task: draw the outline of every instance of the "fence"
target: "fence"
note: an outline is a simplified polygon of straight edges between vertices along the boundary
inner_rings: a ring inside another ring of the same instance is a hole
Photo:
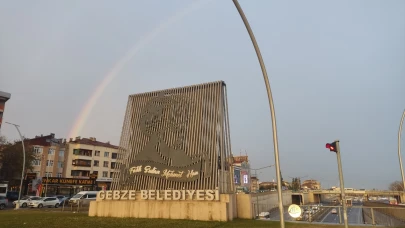
[[[386,205],[378,207],[365,206],[358,204],[347,208],[347,215],[348,223],[354,225],[369,225],[391,227],[400,227],[405,226],[405,219],[401,219],[405,214],[405,207],[391,207],[390,205]],[[317,205],[313,204],[311,205],[304,205],[300,206],[302,213],[298,218],[292,218],[288,213],[288,206],[284,206],[284,218],[286,222],[318,223],[331,224],[344,224],[343,211],[341,206],[336,204],[330,205]],[[280,215],[278,205],[259,205],[253,204],[254,213],[256,219],[276,220],[274,221],[280,220]]]
[[[80,201],[79,200],[77,204],[65,203],[63,203],[60,207],[61,211],[79,212],[87,212],[89,211],[89,207],[90,203],[83,203]]]

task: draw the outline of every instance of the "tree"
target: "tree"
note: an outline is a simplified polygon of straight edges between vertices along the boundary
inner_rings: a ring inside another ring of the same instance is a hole
[[[21,175],[23,159],[23,152],[22,145],[21,141],[10,142],[6,139],[0,135],[0,179],[4,181],[8,181],[12,183],[16,180],[21,180]],[[25,158],[26,156],[25,165],[25,172],[32,170],[32,164],[33,160],[37,159],[37,156],[34,154],[32,146],[25,142]]]
[[[290,186],[290,190],[295,191],[299,191],[301,188],[301,183],[300,178],[294,178],[293,177],[292,182]]]
[[[402,181],[396,181],[392,182],[389,186],[389,190],[394,191],[404,191],[404,187]]]

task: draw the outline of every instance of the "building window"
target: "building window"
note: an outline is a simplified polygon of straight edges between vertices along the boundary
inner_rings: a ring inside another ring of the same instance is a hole
[[[84,170],[71,170],[71,176],[74,177],[89,177],[90,173],[90,171]]]
[[[51,148],[49,148],[48,153],[48,155],[54,155],[55,153],[55,149]]]
[[[95,156],[100,156],[100,151],[95,150],[97,151],[95,151]]]
[[[53,166],[54,161],[52,160],[47,160],[47,166]]]
[[[62,173],[57,173],[57,177],[62,177]]]
[[[41,164],[41,160],[37,159],[35,160],[33,160],[32,163],[33,166],[40,166]]]
[[[59,157],[64,157],[64,150],[60,150],[59,153]]]
[[[52,177],[52,172],[46,172],[45,175],[45,177]]]
[[[111,162],[111,169],[115,169],[116,162]]]
[[[34,153],[37,154],[41,154],[43,150],[43,148],[41,147],[34,147]]]
[[[63,162],[59,161],[58,162],[58,168],[63,168]]]
[[[94,160],[93,166],[98,167],[99,165],[99,161],[98,160]]]
[[[109,162],[108,161],[104,161],[103,166],[103,167],[107,167],[108,169]]]
[[[103,177],[108,177],[108,172],[107,171],[103,171]]]
[[[104,157],[109,157],[109,152],[104,152]]]
[[[93,175],[94,174],[98,175],[98,171],[93,171]]]
[[[73,152],[74,155],[85,156],[90,156],[91,158],[92,154],[92,150],[80,149],[74,149]]]
[[[117,153],[112,153],[112,159],[117,159]]]
[[[72,161],[72,165],[75,166],[90,167],[91,167],[91,160],[77,159],[73,160]]]
[[[114,174],[114,172],[110,172],[110,178],[113,178]]]

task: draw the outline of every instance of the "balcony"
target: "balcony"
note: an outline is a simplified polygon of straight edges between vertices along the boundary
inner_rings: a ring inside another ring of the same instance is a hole
[[[72,160],[72,166],[88,167],[91,167],[91,162],[93,161],[89,160],[79,159],[74,159],[76,160]]]
[[[92,150],[80,149],[73,149],[73,155],[77,156],[81,156],[92,157]]]
[[[90,171],[84,170],[72,170],[71,172],[71,176],[75,178],[89,178],[90,174]]]

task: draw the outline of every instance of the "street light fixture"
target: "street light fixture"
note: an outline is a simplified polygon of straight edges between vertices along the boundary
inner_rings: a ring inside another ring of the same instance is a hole
[[[19,125],[13,124],[14,123],[4,122],[11,125],[14,125],[17,130],[19,135],[21,139],[23,151],[23,164],[21,178],[19,193],[18,200],[18,204],[17,202],[15,210],[18,210],[20,206],[20,201],[22,188],[24,176],[25,168],[25,151],[24,140],[19,129]]]
[[[273,140],[274,152],[275,164],[277,180],[278,198],[278,202],[280,217],[280,228],[285,228],[284,217],[284,212],[281,188],[282,187],[280,167],[279,160],[278,141],[276,119],[274,105],[271,90],[269,81],[267,73],[263,59],[258,45],[252,30],[246,17],[238,1],[237,0],[233,0],[233,2],[238,11],[238,12],[241,17],[248,32],[255,50],[262,72],[267,92],[268,99],[270,108],[270,112],[272,120],[272,126]]]
[[[400,123],[398,135],[398,156],[399,160],[400,168],[402,179],[404,191],[405,191],[405,179],[403,167],[402,163],[401,148],[401,138],[402,128],[405,116],[405,110],[404,110]]]

